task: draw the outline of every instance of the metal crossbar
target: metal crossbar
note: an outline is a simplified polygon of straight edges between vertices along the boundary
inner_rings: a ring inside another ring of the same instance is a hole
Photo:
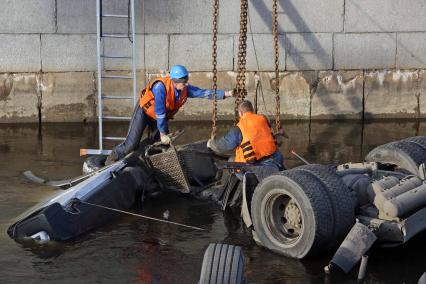
[[[104,140],[122,140],[122,137],[105,136],[103,132],[103,120],[117,120],[119,121],[132,119],[129,117],[124,117],[105,115],[103,112],[104,100],[127,100],[132,99],[132,110],[137,101],[136,61],[135,20],[135,0],[128,0],[128,14],[113,13],[115,11],[107,11],[110,13],[103,13],[103,0],[96,0],[97,26],[97,64],[98,76],[97,80],[98,84],[98,121],[99,145],[99,149],[82,149],[84,154],[109,154],[111,150],[105,150],[103,144]],[[132,86],[133,96],[113,96],[107,95],[104,89],[103,80],[118,79],[132,80]],[[111,41],[118,40],[125,38],[129,38],[129,45],[132,55],[122,54],[108,54],[104,53],[105,49],[105,38],[109,38]],[[104,62],[107,60],[115,60],[116,63],[118,59],[123,59],[127,61],[131,60],[132,64],[129,76],[109,74],[105,67]],[[103,30],[104,21],[122,21],[123,19],[128,21],[127,27],[127,31],[123,31],[115,33],[105,33]]]

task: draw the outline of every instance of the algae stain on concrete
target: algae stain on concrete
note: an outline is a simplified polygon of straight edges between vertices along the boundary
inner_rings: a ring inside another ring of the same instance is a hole
[[[13,76],[10,74],[5,75],[7,76],[3,76],[2,75],[3,79],[0,79],[0,101],[6,101],[11,93],[11,91],[13,87]]]
[[[74,114],[73,117],[73,121],[83,121],[85,117],[84,116],[86,105],[83,103],[74,103],[72,104],[59,104],[54,106],[47,109],[46,108],[46,113],[50,114],[49,119],[50,117],[50,120],[58,121],[60,122],[70,120],[67,116],[70,113]],[[80,119],[75,119],[77,117]]]

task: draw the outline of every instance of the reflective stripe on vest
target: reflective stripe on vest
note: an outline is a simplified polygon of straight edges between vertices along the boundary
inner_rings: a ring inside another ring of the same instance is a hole
[[[175,103],[175,91],[172,80],[168,76],[163,78],[158,78],[151,82],[147,88],[142,91],[139,103],[140,107],[144,110],[144,112],[152,118],[156,120],[155,108],[154,107],[155,104],[154,95],[152,92],[152,87],[156,82],[161,81],[164,86],[166,90],[166,115],[167,119],[172,119],[177,112],[185,103],[187,99],[187,89],[182,90],[178,101]]]
[[[242,142],[237,148],[235,162],[253,162],[273,154],[277,149],[276,143],[266,119],[264,116],[255,114],[251,112],[246,112],[240,119],[239,123],[237,124],[242,134]]]

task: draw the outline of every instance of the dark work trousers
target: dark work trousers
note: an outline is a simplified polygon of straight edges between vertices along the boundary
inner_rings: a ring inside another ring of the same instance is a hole
[[[141,139],[144,131],[147,126],[148,126],[151,134],[150,137],[152,141],[150,142],[152,143],[159,140],[160,136],[157,127],[157,121],[152,118],[145,113],[141,107],[137,104],[134,110],[126,138],[124,141],[115,147],[113,153],[115,160],[121,159],[129,153],[134,150],[138,148]]]

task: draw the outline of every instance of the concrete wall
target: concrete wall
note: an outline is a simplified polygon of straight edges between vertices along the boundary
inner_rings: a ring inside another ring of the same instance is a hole
[[[423,0],[280,0],[278,5],[279,19],[279,42],[282,106],[284,116],[296,118],[328,118],[421,117],[426,113],[423,96],[426,61],[424,49],[426,42],[426,6]],[[39,116],[45,121],[70,121],[93,120],[96,116],[96,0],[2,0],[0,4],[1,15],[0,20],[0,122],[37,121]],[[177,0],[136,0],[137,62],[140,86],[144,86],[146,75],[163,73],[174,64],[185,64],[192,72],[191,81],[207,88],[211,87],[211,42],[212,0],[189,1]],[[273,109],[274,91],[271,85],[274,67],[271,4],[270,0],[250,0],[249,5],[249,20],[247,48],[247,70],[261,73],[265,99],[269,104],[266,108]],[[220,88],[234,88],[237,65],[240,1],[221,0],[219,13],[218,68],[221,72]],[[184,118],[196,114],[208,115],[210,102],[190,102],[179,117]],[[105,52],[130,54],[128,40],[105,40]],[[127,14],[127,0],[104,0],[104,13]],[[127,21],[122,19],[104,19],[104,32],[127,32]],[[104,90],[113,93],[127,93],[128,87],[121,81]],[[105,62],[109,70],[126,70],[130,65],[125,62]],[[129,114],[129,105],[110,106],[110,111]],[[233,103],[224,101],[221,115],[232,114]],[[254,79],[249,75],[247,85],[252,96]],[[312,90],[313,79],[320,83]]]

